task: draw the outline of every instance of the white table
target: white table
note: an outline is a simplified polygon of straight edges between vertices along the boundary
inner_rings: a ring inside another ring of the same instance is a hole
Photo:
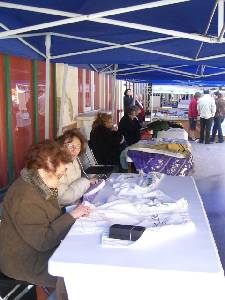
[[[104,248],[100,245],[100,234],[76,235],[66,237],[49,261],[49,274],[64,277],[70,300],[88,300],[92,299],[105,300],[131,300],[170,299],[177,300],[224,299],[225,293],[224,289],[225,285],[222,267],[202,203],[194,181],[192,177],[181,177],[165,176],[160,185],[160,189],[165,193],[174,198],[184,197],[188,200],[191,218],[196,225],[196,231],[175,239],[167,241],[160,245],[142,249]],[[107,197],[111,192],[111,187],[107,185],[98,195],[98,201],[106,201]]]

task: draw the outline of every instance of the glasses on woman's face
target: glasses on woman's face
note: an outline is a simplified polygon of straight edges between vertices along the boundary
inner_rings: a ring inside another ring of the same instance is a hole
[[[71,143],[67,143],[66,145],[69,151],[73,152],[74,151],[80,151],[81,149],[81,144],[77,145],[79,144],[76,145]]]

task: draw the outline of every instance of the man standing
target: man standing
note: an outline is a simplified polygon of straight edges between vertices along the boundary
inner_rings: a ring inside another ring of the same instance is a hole
[[[205,144],[210,144],[210,132],[212,124],[212,121],[216,111],[216,107],[214,98],[210,95],[209,90],[205,90],[203,95],[199,100],[197,107],[200,117],[200,138],[199,143],[204,143],[205,140]]]
[[[218,141],[219,143],[223,143],[224,141],[222,129],[221,125],[224,120],[225,116],[225,101],[222,94],[219,93],[215,101],[216,105],[216,112],[214,118],[214,125],[212,131],[211,142],[214,142],[217,133],[218,131]]]

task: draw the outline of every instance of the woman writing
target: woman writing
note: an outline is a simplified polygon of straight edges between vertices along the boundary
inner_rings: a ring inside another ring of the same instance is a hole
[[[71,159],[66,151],[62,150],[56,142],[45,141],[31,147],[27,154],[26,167],[21,171],[21,175],[12,185],[7,192],[3,202],[3,215],[0,227],[0,237],[1,241],[0,254],[0,269],[5,275],[18,280],[26,281],[33,284],[51,287],[60,286],[62,287],[57,289],[57,299],[66,299],[66,292],[59,280],[48,273],[48,261],[56,248],[64,238],[72,225],[78,218],[88,215],[90,211],[88,207],[81,205],[69,213],[62,214],[57,197],[59,179],[65,174],[65,166]]]

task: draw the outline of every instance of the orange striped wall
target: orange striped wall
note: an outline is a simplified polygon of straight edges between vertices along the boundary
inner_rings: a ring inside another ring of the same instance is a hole
[[[45,134],[45,62],[37,60],[35,68],[31,60],[20,57],[9,56],[9,69],[10,81],[8,93],[10,96],[8,101],[11,114],[11,122],[12,128],[10,132],[12,135],[12,148],[13,156],[11,167],[8,168],[9,164],[7,160],[6,123],[6,102],[4,88],[4,72],[3,55],[0,54],[0,135],[0,189],[8,184],[7,170],[11,169],[12,179],[17,177],[24,165],[25,154],[30,145],[34,142],[35,136],[35,128],[37,128],[37,132],[38,141],[44,140]],[[107,75],[105,78],[104,95],[105,93],[104,106],[106,107],[101,107],[100,94],[103,90],[100,90],[100,83],[99,74],[95,72],[92,78],[90,70],[78,69],[78,82],[74,82],[74,88],[78,88],[78,112],[81,113],[92,110],[101,109],[112,110],[112,77]],[[49,135],[52,140],[55,130],[53,117],[54,113],[53,74],[53,65],[51,65],[51,72],[49,128]],[[34,96],[34,89],[36,89],[37,105],[35,105]],[[35,120],[35,112],[37,112],[37,117]]]

